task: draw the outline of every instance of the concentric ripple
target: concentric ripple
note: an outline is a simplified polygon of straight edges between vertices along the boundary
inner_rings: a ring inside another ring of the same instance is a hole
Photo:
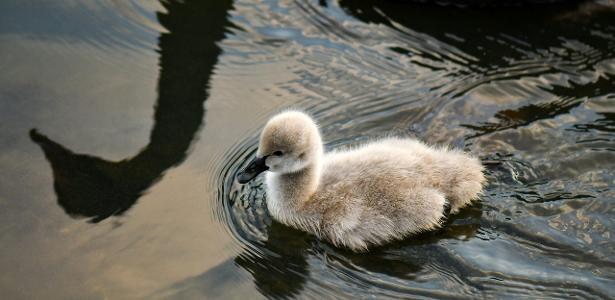
[[[443,7],[390,1],[238,1],[232,19],[237,27],[222,45],[229,57],[229,64],[274,64],[283,59],[296,78],[274,85],[295,101],[293,107],[305,110],[318,120],[328,149],[357,143],[383,135],[413,136],[432,143],[447,143],[481,156],[486,166],[489,183],[480,202],[456,215],[443,230],[375,249],[367,254],[354,254],[272,221],[267,211],[265,188],[261,178],[243,187],[235,182],[235,175],[256,152],[258,129],[240,140],[230,149],[217,174],[218,205],[216,213],[243,249],[234,262],[250,273],[263,296],[278,298],[302,296],[310,298],[363,298],[554,297],[607,298],[615,296],[615,241],[611,229],[615,224],[614,188],[615,140],[614,132],[615,68],[615,12],[602,3],[587,16],[587,9],[577,4],[553,7],[512,8],[503,10]]]

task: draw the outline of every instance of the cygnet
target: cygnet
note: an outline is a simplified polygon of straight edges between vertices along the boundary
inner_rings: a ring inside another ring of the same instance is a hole
[[[371,246],[379,245],[411,235],[439,228],[449,213],[455,213],[478,197],[485,182],[482,164],[478,159],[463,152],[442,147],[432,147],[414,139],[406,138],[385,138],[348,149],[342,149],[324,153],[321,136],[317,125],[308,114],[297,111],[288,111],[277,114],[269,120],[262,131],[256,156],[238,176],[239,183],[245,184],[266,170],[267,206],[272,217],[282,223],[313,234],[338,246],[345,247],[358,252],[365,251]]]

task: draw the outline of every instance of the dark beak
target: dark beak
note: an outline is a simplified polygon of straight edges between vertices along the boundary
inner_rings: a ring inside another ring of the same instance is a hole
[[[240,184],[244,184],[250,181],[258,175],[263,172],[269,169],[269,168],[265,163],[267,157],[256,157],[251,161],[247,167],[238,174],[237,179]]]

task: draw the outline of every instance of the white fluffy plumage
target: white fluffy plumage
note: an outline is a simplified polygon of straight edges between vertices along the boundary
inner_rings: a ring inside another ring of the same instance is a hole
[[[414,234],[438,228],[444,215],[446,201],[450,203],[451,213],[455,213],[478,197],[485,182],[482,165],[478,159],[460,151],[441,147],[431,147],[414,139],[402,138],[386,138],[348,149],[324,153],[321,137],[317,126],[307,114],[296,111],[288,111],[278,114],[269,120],[261,133],[257,158],[262,158],[269,171],[266,175],[267,195],[267,205],[272,217],[282,223],[309,232],[338,246],[343,246],[355,251],[366,251],[370,245],[378,245]]]

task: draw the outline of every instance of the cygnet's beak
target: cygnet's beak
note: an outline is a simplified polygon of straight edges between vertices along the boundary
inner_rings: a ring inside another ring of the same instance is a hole
[[[256,157],[251,161],[247,167],[238,174],[237,179],[240,184],[244,184],[248,182],[254,178],[259,174],[269,169],[269,168],[265,163],[267,156],[263,157]]]

